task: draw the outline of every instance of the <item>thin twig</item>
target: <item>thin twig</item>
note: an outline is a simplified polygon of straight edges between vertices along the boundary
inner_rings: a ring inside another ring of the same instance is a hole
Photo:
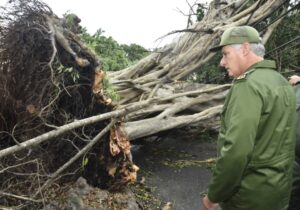
[[[0,174],[3,173],[8,170],[14,168],[16,168],[20,166],[35,162],[38,160],[36,159],[32,160],[30,160],[30,161],[18,164],[11,166],[9,166],[5,168],[0,171]]]
[[[33,202],[38,203],[43,202],[40,200],[38,200],[23,196],[21,196],[5,192],[1,191],[0,190],[0,195],[11,197],[16,198],[22,200]]]

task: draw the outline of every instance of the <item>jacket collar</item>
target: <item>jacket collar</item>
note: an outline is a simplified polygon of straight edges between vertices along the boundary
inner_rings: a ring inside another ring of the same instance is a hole
[[[248,73],[246,72],[253,70],[251,69],[263,68],[276,69],[276,65],[275,61],[269,60],[263,60],[259,62],[254,64],[248,68],[249,69],[245,72]]]

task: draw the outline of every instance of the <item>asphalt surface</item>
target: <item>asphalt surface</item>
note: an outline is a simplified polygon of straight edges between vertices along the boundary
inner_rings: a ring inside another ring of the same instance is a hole
[[[216,136],[201,135],[196,137],[188,138],[183,138],[178,135],[172,135],[159,140],[154,140],[142,146],[135,146],[133,149],[133,154],[134,162],[141,168],[141,172],[138,178],[142,180],[142,176],[145,177],[145,183],[148,187],[153,188],[153,195],[161,200],[162,204],[169,202],[172,202],[172,210],[201,210],[201,200],[203,195],[206,191],[211,177],[211,172],[210,168],[213,164],[200,163],[200,161],[206,161],[216,157]]]

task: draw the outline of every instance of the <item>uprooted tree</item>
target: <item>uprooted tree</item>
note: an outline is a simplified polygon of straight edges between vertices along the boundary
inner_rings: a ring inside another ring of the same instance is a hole
[[[130,149],[130,141],[153,135],[159,135],[160,132],[183,127],[197,122],[200,126],[209,127],[218,122],[218,116],[230,84],[220,85],[191,84],[185,81],[194,71],[201,71],[202,66],[215,55],[208,48],[217,44],[222,33],[228,27],[246,24],[256,26],[261,23],[270,24],[260,32],[265,44],[272,32],[279,24],[288,9],[289,0],[266,0],[212,1],[203,19],[184,31],[178,40],[152,53],[134,65],[118,72],[105,72],[102,68],[100,58],[82,42],[77,34],[79,25],[75,16],[70,26],[68,19],[57,17],[47,5],[37,0],[14,0],[6,7],[1,8],[0,19],[0,101],[0,181],[1,185],[0,200],[5,205],[30,205],[47,201],[49,191],[55,186],[51,183],[63,183],[82,175],[92,184],[111,189],[115,189],[135,181],[138,167],[133,164]],[[107,87],[112,86],[121,99],[117,102],[112,100]],[[278,17],[275,22],[265,21],[277,10]]]

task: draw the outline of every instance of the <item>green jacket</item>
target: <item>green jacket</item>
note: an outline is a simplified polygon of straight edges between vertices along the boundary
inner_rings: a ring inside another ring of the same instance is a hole
[[[300,208],[300,84],[298,84],[295,86],[296,96],[296,103],[297,117],[296,136],[296,142],[295,157],[293,175],[293,181],[291,197],[288,210],[299,210]]]
[[[287,209],[290,195],[291,187],[292,166],[294,158],[296,110],[295,105],[295,94],[293,89],[286,79],[283,78],[276,70],[275,62],[265,60],[255,64],[249,68],[245,74],[234,80],[233,85],[226,98],[221,118],[221,126],[218,141],[218,159],[213,173],[213,177],[208,190],[208,196],[211,201],[220,203],[222,210],[282,210]]]

